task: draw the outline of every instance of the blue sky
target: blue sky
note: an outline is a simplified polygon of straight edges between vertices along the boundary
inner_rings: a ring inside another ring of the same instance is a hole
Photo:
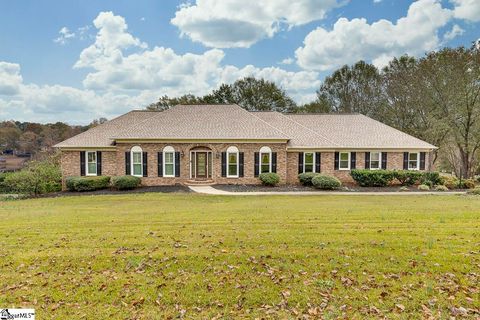
[[[324,77],[343,64],[350,64],[362,59],[382,67],[394,56],[405,54],[421,56],[426,52],[448,46],[469,45],[480,37],[480,0],[423,0],[413,1],[375,0],[356,1],[340,0],[200,0],[187,2],[177,1],[53,1],[12,1],[0,0],[0,120],[13,119],[26,121],[84,123],[101,116],[109,118],[132,109],[141,108],[165,94],[172,96],[188,93],[205,94],[223,82],[231,82],[248,75],[267,78],[279,84],[300,103],[311,101]]]

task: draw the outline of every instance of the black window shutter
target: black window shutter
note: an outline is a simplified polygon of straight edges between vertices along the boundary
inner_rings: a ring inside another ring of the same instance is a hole
[[[299,152],[298,155],[298,172],[299,174],[303,173],[303,166],[304,154],[303,152]]]
[[[131,162],[130,156],[130,152],[125,152],[125,174],[127,175],[131,175],[131,165],[130,160]]]
[[[259,176],[259,154],[260,153],[256,152],[254,154],[254,176],[257,177]]]
[[[409,154],[408,152],[404,152],[403,164],[403,168],[404,170],[408,170],[408,160]]]
[[[386,170],[387,168],[387,152],[382,152],[381,155],[382,165],[381,165],[383,170]]]
[[[339,152],[335,152],[334,159],[334,170],[339,170]]]
[[[163,177],[163,152],[158,152],[158,157],[157,155],[158,162],[157,160],[158,172],[158,177]]]
[[[272,172],[275,173],[277,172],[277,152],[272,152]]]
[[[226,177],[227,167],[227,156],[226,152],[222,152],[221,155],[221,175],[222,177]]]
[[[370,169],[370,152],[365,152],[365,169]]]
[[[143,152],[142,161],[143,159],[143,177],[147,177],[148,175],[148,154],[147,152]]]
[[[80,154],[80,174],[81,176],[85,176],[86,164],[86,153],[85,151],[81,151]]]
[[[239,154],[239,177],[244,177],[244,154],[245,153],[241,152]]]
[[[175,156],[174,162],[175,160],[175,177],[180,177],[180,152],[175,152],[174,156]]]
[[[101,176],[102,174],[102,153],[101,151],[97,151],[96,153],[97,159],[97,176]]]
[[[356,152],[351,152],[351,162],[350,169],[352,170],[356,169]]]
[[[316,173],[320,173],[321,171],[321,154],[320,152],[316,152],[315,155],[315,171]]]
[[[420,170],[425,170],[426,165],[425,167],[426,153],[424,152],[420,152]]]

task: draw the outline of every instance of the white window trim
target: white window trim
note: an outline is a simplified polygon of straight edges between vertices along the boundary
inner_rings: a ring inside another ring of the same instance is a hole
[[[382,152],[378,151],[371,151],[370,154],[370,158],[369,169],[372,170],[378,170],[382,169]],[[378,153],[379,155],[379,167],[377,168],[372,168],[372,156],[371,158],[372,153]]]
[[[271,148],[265,146],[261,148],[259,154],[259,174],[265,173],[266,172],[262,172],[262,154],[268,154],[269,156],[269,169],[268,173],[271,173],[272,171],[272,153]]]
[[[237,147],[232,146],[227,149],[226,154],[227,161],[226,162],[226,177],[229,178],[239,178],[239,151]],[[229,154],[233,154],[232,153],[236,154],[236,174],[234,175],[230,175],[229,173],[229,169],[230,161]]]
[[[131,167],[131,175],[134,176],[139,177],[143,177],[143,152],[142,148],[138,146],[133,146],[130,153]],[[141,173],[137,175],[134,174],[134,159],[133,154],[136,153],[140,153],[140,159],[141,169]]]
[[[316,152],[304,152],[303,155],[303,173],[305,173],[305,169],[306,163],[305,159],[306,159],[305,155],[308,153],[313,153],[313,163],[312,172],[315,173],[316,173]]]
[[[350,170],[351,164],[351,152],[349,151],[342,151],[344,152],[339,152],[339,158],[338,167],[339,171],[346,171]],[[342,168],[341,165],[341,154],[343,153],[347,153],[348,155],[348,167],[346,168]]]
[[[98,166],[97,152],[95,151],[86,151],[85,154],[85,175],[88,176],[97,176],[98,174],[97,168]],[[95,155],[95,173],[89,173],[89,169],[88,164],[89,166],[88,158],[88,154],[90,153],[94,153]]]
[[[419,171],[420,169],[420,152],[410,152],[408,153],[407,170],[415,171]],[[416,167],[417,168],[410,168],[410,161],[411,163],[410,156],[412,154],[417,154]]]
[[[163,177],[175,177],[175,160],[176,162],[175,156],[175,152],[174,148],[170,146],[166,146],[163,150],[163,165],[162,163],[163,169]],[[173,153],[173,174],[171,175],[164,174],[166,173],[166,160],[165,162],[166,157],[166,153]]]

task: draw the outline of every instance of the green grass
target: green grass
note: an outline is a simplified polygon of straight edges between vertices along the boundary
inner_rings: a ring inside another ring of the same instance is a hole
[[[187,318],[297,318],[307,314],[312,318],[322,315],[324,319],[343,318],[377,318],[420,319],[431,314],[432,318],[449,318],[453,308],[464,307],[472,319],[480,308],[480,197],[468,196],[304,196],[224,197],[218,196],[145,194],[131,195],[71,197],[0,202],[0,219],[2,226],[0,241],[0,307],[35,307],[39,319],[118,318],[162,319],[183,316]]]

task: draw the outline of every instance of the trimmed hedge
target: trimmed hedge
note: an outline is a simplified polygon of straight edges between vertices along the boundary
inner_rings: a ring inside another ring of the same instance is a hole
[[[442,177],[443,181],[443,185],[447,187],[449,189],[455,189],[459,187],[459,180],[457,177],[449,175],[450,176],[444,176]]]
[[[307,186],[312,186],[312,179],[319,174],[317,173],[309,172],[311,173],[302,173],[298,175],[298,178],[301,184]]]
[[[312,183],[315,188],[325,190],[331,190],[340,188],[342,184],[341,183],[337,178],[331,176],[321,175],[319,174],[312,178]]]
[[[140,185],[141,181],[142,180],[138,177],[134,176],[115,176],[117,177],[112,177],[111,182],[112,186],[116,189],[121,190],[127,190],[134,189]]]
[[[5,182],[6,179],[9,174],[7,173],[0,173],[0,194],[3,193],[10,193],[11,191],[11,189]]]
[[[280,182],[280,178],[278,174],[274,173],[263,173],[259,175],[259,178],[263,185],[271,186],[275,186],[276,185]]]
[[[394,172],[387,170],[372,170],[360,169],[356,169],[351,171],[351,176],[360,186],[365,187],[384,187],[390,184],[390,182],[394,180]]]
[[[80,191],[78,192],[87,191],[91,191],[108,188],[110,184],[110,176],[93,176],[91,177],[71,177],[67,178],[66,182],[66,186],[69,191]]]
[[[458,188],[465,189],[472,189],[476,187],[476,184],[474,180],[472,179],[461,179],[463,180],[459,180],[458,184]]]
[[[479,195],[480,197],[480,185],[479,187],[475,187],[474,189],[468,191],[467,193],[473,195]]]
[[[419,182],[423,175],[423,173],[418,171],[402,170],[394,170],[393,173],[395,179],[403,186],[410,186],[415,184]]]

